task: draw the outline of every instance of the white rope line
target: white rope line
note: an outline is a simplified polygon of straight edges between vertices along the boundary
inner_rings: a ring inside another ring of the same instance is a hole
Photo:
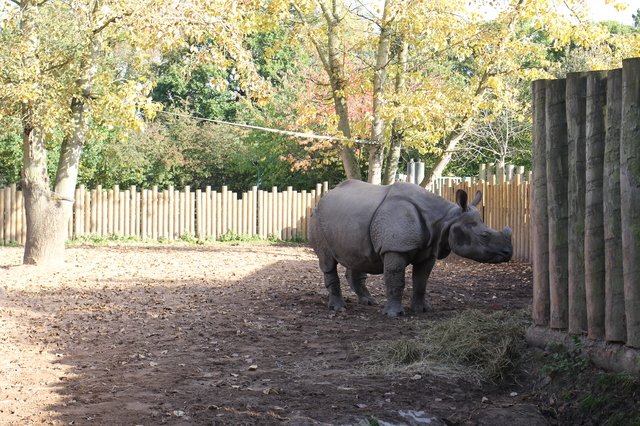
[[[212,122],[218,124],[228,125],[242,128],[265,131],[275,133],[283,134],[297,137],[329,140],[347,142],[366,144],[377,144],[379,143],[367,140],[341,138],[332,136],[328,136],[282,130],[262,127],[244,124],[234,123],[211,119],[196,117],[185,114],[163,111],[161,109],[160,113],[185,117],[199,120]]]

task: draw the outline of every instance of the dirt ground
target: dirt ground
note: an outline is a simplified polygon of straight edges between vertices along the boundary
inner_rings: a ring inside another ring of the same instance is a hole
[[[369,288],[382,304],[375,306],[361,306],[348,286],[343,286],[348,309],[338,313],[326,309],[327,296],[314,253],[308,246],[259,243],[202,245],[73,246],[66,249],[67,264],[52,269],[21,265],[22,247],[0,247],[0,425],[324,425],[369,424],[375,417],[380,425],[427,424],[426,417],[437,417],[429,424],[546,424],[526,395],[531,387],[525,376],[507,383],[478,385],[462,380],[448,380],[409,372],[404,376],[377,376],[361,374],[369,356],[365,349],[404,336],[413,336],[416,322],[445,318],[469,309],[492,310],[525,307],[531,303],[531,266],[514,262],[496,265],[479,264],[453,255],[437,263],[429,283],[427,297],[434,311],[395,319],[382,315],[384,290],[381,276],[370,277]],[[410,288],[405,290],[405,307],[410,299]]]

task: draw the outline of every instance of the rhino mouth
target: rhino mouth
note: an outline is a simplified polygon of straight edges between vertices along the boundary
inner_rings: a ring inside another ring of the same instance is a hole
[[[510,261],[512,257],[512,250],[504,249],[493,253],[493,255],[490,259],[485,262],[487,263],[501,263]]]

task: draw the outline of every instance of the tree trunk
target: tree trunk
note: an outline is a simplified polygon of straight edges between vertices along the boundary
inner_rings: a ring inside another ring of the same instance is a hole
[[[64,250],[68,232],[68,225],[72,212],[80,159],[88,125],[87,118],[88,105],[85,101],[92,97],[93,81],[96,71],[94,64],[99,52],[100,46],[98,36],[94,34],[90,51],[82,63],[81,76],[75,83],[77,95],[72,98],[70,108],[70,124],[69,129],[63,140],[53,192],[50,188],[47,165],[47,151],[42,133],[38,126],[33,107],[26,107],[23,121],[24,135],[24,164],[22,183],[25,199],[27,230],[23,262],[27,264],[44,265],[64,262]]]
[[[345,138],[351,139],[351,134],[346,93],[346,80],[341,60],[340,38],[338,29],[344,14],[339,10],[338,3],[334,1],[329,5],[319,2],[323,17],[327,24],[327,38],[326,53],[316,37],[311,36],[311,40],[314,46],[325,71],[328,75],[331,86],[335,112],[339,119],[338,128]],[[338,142],[338,148],[347,179],[353,179],[362,180],[361,172],[353,149],[347,145]],[[302,9],[296,2],[291,2],[292,6],[305,25],[310,27]]]
[[[395,118],[392,123],[390,145],[386,160],[386,165],[382,183],[386,185],[394,183],[397,172],[404,140],[403,130],[401,128],[401,119]],[[395,79],[395,85],[394,90],[397,95],[403,93],[406,79],[405,75],[406,73],[408,49],[408,43],[402,40],[398,56],[398,72]]]
[[[22,173],[22,187],[24,195],[27,228],[23,264],[46,265],[64,262],[64,250],[67,233],[67,218],[65,204],[67,204],[69,213],[73,203],[56,196],[49,188],[45,143],[41,132],[27,123],[24,127],[24,167]]]
[[[398,129],[395,119],[391,130],[390,145],[386,159],[386,165],[383,176],[382,183],[384,185],[389,185],[394,183],[398,168],[398,164],[400,159],[404,139],[402,131]]]
[[[327,57],[325,58],[319,44],[316,44],[316,49],[321,58],[322,62],[330,80],[335,110],[339,118],[338,130],[341,131],[345,138],[351,138],[351,134],[346,93],[346,79],[340,53],[340,41],[338,28],[340,25],[342,17],[337,9],[337,3],[333,2],[331,11],[322,3],[320,4],[323,11],[323,15],[327,23],[328,38],[327,39]],[[347,178],[361,180],[362,178],[355,154],[352,148],[347,145],[339,144],[339,150]],[[302,16],[301,12],[298,13]]]
[[[54,196],[50,189],[47,165],[47,151],[45,144],[44,135],[39,123],[44,112],[40,110],[37,99],[24,101],[22,118],[23,136],[23,156],[22,185],[27,227],[23,263],[36,265],[53,264],[63,261],[67,224],[64,220],[64,204],[69,202]],[[38,5],[35,1],[27,0],[20,5],[22,11],[21,22],[21,35],[25,48],[22,58],[25,74],[37,87],[37,80],[40,76],[40,65],[37,55],[40,40],[37,25],[39,17]]]
[[[459,142],[463,139],[474,120],[472,117],[467,117],[460,128],[450,133],[447,138],[443,155],[438,160],[428,173],[426,173],[424,178],[420,184],[422,187],[429,188],[437,178],[441,176],[444,170],[450,161],[452,157],[455,148]]]
[[[384,120],[381,116],[381,110],[384,104],[385,89],[389,57],[391,29],[388,26],[388,10],[392,0],[386,0],[384,6],[378,45],[373,84],[373,117],[371,135],[371,140],[376,144],[369,146],[369,163],[368,182],[374,184],[380,184],[382,180],[382,170],[384,155],[384,143],[383,139],[384,129]]]
[[[453,131],[447,136],[444,153],[429,172],[425,174],[425,176],[420,185],[426,188],[430,187],[438,177],[440,177],[442,173],[450,161],[454,150],[457,145],[466,135],[474,121],[474,116],[467,115],[462,121],[462,125],[457,129]],[[484,74],[479,82],[474,95],[479,100],[483,95],[487,88],[486,84],[489,80],[490,74]]]

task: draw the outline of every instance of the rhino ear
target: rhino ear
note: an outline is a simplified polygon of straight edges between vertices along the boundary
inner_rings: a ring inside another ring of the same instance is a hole
[[[467,209],[467,205],[468,197],[467,192],[461,189],[456,190],[456,203],[461,207],[462,211],[466,211]]]
[[[482,192],[478,190],[474,198],[470,204],[471,205],[476,207],[481,200],[482,198]]]

